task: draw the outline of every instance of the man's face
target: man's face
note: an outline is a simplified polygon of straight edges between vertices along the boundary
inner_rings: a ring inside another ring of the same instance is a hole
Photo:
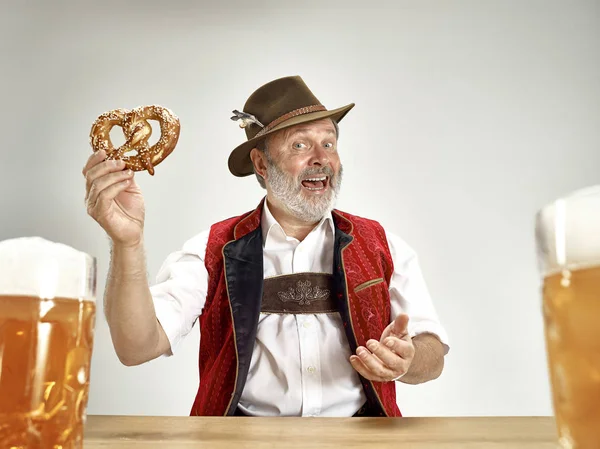
[[[265,160],[266,168],[265,180],[268,192],[292,214],[303,221],[312,222],[318,221],[333,208],[341,185],[342,168],[337,149],[336,130],[330,118],[317,121],[304,123],[282,130],[269,138],[267,144],[267,152]]]

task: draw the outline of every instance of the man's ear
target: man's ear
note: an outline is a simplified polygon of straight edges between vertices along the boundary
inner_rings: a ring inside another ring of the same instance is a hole
[[[265,162],[265,154],[256,148],[253,148],[250,153],[250,157],[252,161],[254,168],[255,173],[259,174],[262,178],[266,178],[267,168]]]

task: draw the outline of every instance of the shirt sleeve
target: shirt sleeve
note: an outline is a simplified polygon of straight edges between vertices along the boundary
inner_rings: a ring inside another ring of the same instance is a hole
[[[199,234],[186,242],[181,249],[168,255],[158,272],[155,284],[150,287],[157,318],[167,335],[171,348],[171,353],[162,356],[173,355],[180,341],[191,331],[205,304],[208,285],[208,274],[204,262],[209,233],[209,229]]]
[[[408,331],[412,338],[421,333],[433,333],[441,340],[446,355],[449,350],[449,340],[446,331],[440,322],[421,270],[416,252],[403,240],[399,237],[386,231],[386,235],[394,264],[394,269],[389,287],[391,304],[391,319],[394,320],[400,313],[406,313],[409,317]]]

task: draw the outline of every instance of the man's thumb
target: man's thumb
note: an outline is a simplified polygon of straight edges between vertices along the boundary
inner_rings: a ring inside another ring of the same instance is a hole
[[[399,336],[403,336],[407,334],[408,332],[407,328],[409,320],[409,318],[407,314],[401,314],[395,319],[394,324],[392,331],[395,334]]]

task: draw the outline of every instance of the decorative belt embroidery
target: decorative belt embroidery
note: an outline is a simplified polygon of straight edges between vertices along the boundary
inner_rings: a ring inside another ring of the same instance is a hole
[[[287,291],[282,291],[278,292],[278,296],[283,302],[290,301],[298,302],[299,305],[310,305],[311,301],[326,300],[330,294],[330,290],[323,290],[317,286],[313,288],[310,281],[302,281],[298,280],[296,289],[289,287]]]
[[[299,314],[330,313],[338,311],[336,302],[332,293],[333,289],[333,278],[331,274],[317,273],[299,273],[290,275],[283,275],[265,279],[263,286],[263,295],[261,309],[262,313]]]

